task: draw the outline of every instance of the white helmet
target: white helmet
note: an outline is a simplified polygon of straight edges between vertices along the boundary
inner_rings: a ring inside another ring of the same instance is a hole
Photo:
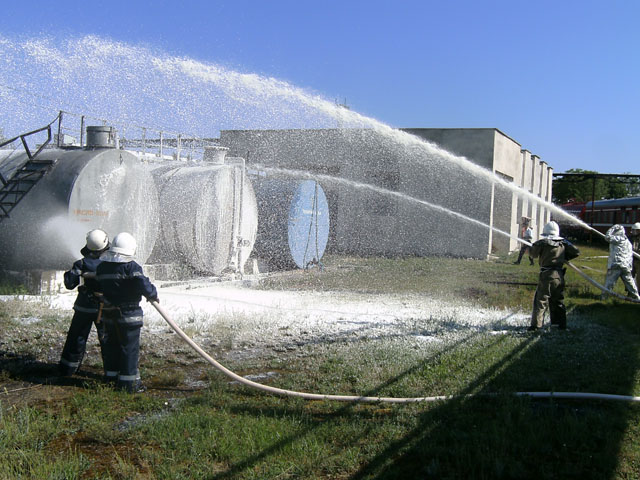
[[[557,238],[559,238],[560,230],[558,224],[554,221],[550,221],[544,226],[542,236],[544,237],[548,237],[552,239]]]
[[[87,233],[86,238],[86,248],[91,251],[95,252],[99,252],[105,250],[109,245],[109,239],[107,233],[100,229],[94,229]]]
[[[137,246],[136,241],[132,235],[126,232],[121,232],[114,237],[110,250],[110,251],[124,255],[130,256],[134,256]]]
[[[640,230],[640,222],[637,222],[635,223],[631,226],[632,231],[633,230]]]

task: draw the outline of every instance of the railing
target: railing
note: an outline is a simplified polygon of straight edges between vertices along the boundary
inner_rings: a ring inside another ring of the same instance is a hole
[[[58,133],[56,137],[57,147],[82,147],[86,145],[85,131],[87,125],[95,125],[112,126],[117,129],[118,148],[129,150],[136,152],[144,159],[171,160],[183,160],[188,161],[203,158],[204,148],[208,146],[219,146],[218,139],[212,138],[202,138],[182,133],[156,129],[149,127],[109,121],[104,119],[64,111],[60,111],[59,116]]]

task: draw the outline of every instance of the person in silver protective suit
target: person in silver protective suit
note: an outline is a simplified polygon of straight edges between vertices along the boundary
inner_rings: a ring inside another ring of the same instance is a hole
[[[630,298],[640,300],[636,284],[632,276],[633,262],[633,250],[632,245],[625,233],[624,227],[619,224],[615,224],[605,233],[605,238],[609,245],[609,256],[607,266],[607,270],[604,287],[608,290],[613,290],[618,278],[621,278]],[[604,299],[608,296],[607,292],[603,292],[600,299]]]

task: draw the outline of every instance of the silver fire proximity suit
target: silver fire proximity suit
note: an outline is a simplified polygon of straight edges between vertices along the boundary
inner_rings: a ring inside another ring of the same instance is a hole
[[[635,299],[640,299],[636,285],[631,273],[633,268],[633,253],[632,244],[626,236],[623,225],[615,224],[606,233],[605,238],[609,244],[609,256],[605,281],[605,288],[612,291],[618,278],[622,278],[626,290],[631,297]],[[602,298],[606,298],[607,294],[603,291]]]

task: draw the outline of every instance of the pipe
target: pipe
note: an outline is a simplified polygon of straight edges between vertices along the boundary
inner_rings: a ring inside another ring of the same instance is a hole
[[[433,396],[429,397],[381,397],[321,394],[294,391],[261,384],[247,379],[226,368],[210,356],[173,322],[165,310],[161,307],[157,301],[149,301],[174,331],[206,361],[230,378],[247,386],[273,394],[301,398],[311,400],[328,400],[358,403],[408,403],[433,402],[461,398],[468,398],[480,396],[499,396],[497,393]],[[579,392],[515,392],[511,394],[522,397],[597,400],[609,400],[631,402],[640,402],[640,397],[623,395]]]

